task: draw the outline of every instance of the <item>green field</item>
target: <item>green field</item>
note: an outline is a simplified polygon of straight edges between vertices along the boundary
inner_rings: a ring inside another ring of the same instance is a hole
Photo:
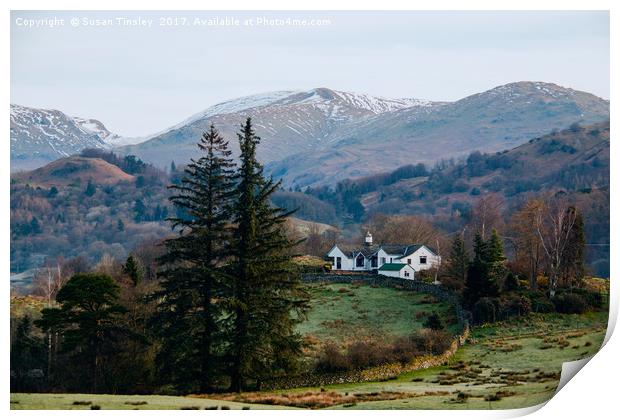
[[[154,395],[117,395],[95,394],[46,394],[12,393],[10,404],[12,410],[24,409],[37,410],[55,409],[64,410],[91,410],[93,406],[103,410],[112,410],[137,409],[141,410],[158,409],[259,409],[277,409],[281,407],[223,401],[185,397]]]
[[[605,311],[582,315],[536,314],[506,322],[474,328],[467,342],[446,365],[408,373],[387,381],[358,383],[233,395],[211,395],[205,398],[161,396],[92,395],[78,394],[11,394],[11,409],[89,409],[93,405],[106,409],[223,409],[251,409],[299,407],[344,409],[483,409],[520,408],[539,404],[551,398],[558,384],[562,363],[588,357],[597,352],[604,338],[608,315]],[[451,308],[425,295],[401,290],[344,284],[314,285],[310,290],[314,306],[307,320],[298,328],[301,333],[315,338],[318,343],[332,341],[343,343],[361,339],[407,335],[421,328],[426,316],[415,315],[437,312],[447,321],[454,321]]]
[[[518,408],[532,406],[546,401],[552,397],[557,387],[563,362],[581,359],[594,355],[600,347],[604,338],[608,315],[605,311],[583,315],[533,314],[526,318],[474,329],[467,344],[460,349],[447,365],[405,374],[392,381],[324,386],[326,392],[334,391],[344,395],[360,395],[361,399],[373,393],[389,393],[400,398],[391,400],[350,403],[332,408],[383,409],[391,408],[414,409],[473,409]],[[288,394],[315,392],[320,393],[320,389],[305,389],[281,391]],[[500,399],[493,401],[499,391]],[[463,393],[459,399],[459,392]]]
[[[399,336],[408,336],[422,328],[427,316],[434,312],[438,313],[453,332],[456,332],[457,327],[453,308],[429,295],[409,291],[380,287],[341,283],[343,284],[309,285],[312,309],[306,321],[299,325],[298,330],[301,334],[313,337],[322,342],[332,341],[343,344],[348,342],[369,339],[387,340]]]

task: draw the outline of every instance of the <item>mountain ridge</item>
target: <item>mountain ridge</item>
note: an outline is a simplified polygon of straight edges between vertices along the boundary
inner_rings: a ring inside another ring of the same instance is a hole
[[[79,153],[80,148],[92,147],[109,148],[121,154],[132,154],[161,168],[167,168],[172,161],[181,165],[196,154],[195,143],[212,122],[228,140],[235,156],[237,152],[236,133],[241,122],[251,115],[257,133],[263,140],[258,149],[258,155],[269,173],[284,180],[286,186],[301,187],[336,182],[345,178],[360,177],[387,170],[391,167],[412,163],[431,164],[447,156],[465,155],[474,150],[493,152],[510,148],[557,128],[562,129],[575,122],[592,123],[609,118],[609,101],[587,93],[550,83],[525,81],[506,84],[451,102],[436,102],[410,98],[392,99],[335,90],[322,87],[306,90],[287,90],[251,95],[215,104],[156,134],[133,140],[132,144],[122,145],[123,138],[111,133],[97,120],[71,117],[71,122],[84,136],[84,144],[49,153],[50,145],[42,145],[43,151],[24,146],[18,151],[12,116],[11,145],[12,169],[28,169],[69,154]],[[57,142],[52,133],[48,140],[54,146]]]

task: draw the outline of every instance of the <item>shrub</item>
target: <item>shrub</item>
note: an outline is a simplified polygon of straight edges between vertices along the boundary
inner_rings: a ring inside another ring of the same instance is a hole
[[[604,304],[604,300],[602,294],[598,292],[585,289],[572,289],[570,293],[576,294],[582,297],[590,308],[599,309],[603,308]]]
[[[504,281],[503,288],[504,291],[514,291],[518,289],[519,288],[519,284],[517,276],[514,273],[510,272],[506,277]]]
[[[523,293],[524,296],[528,297],[531,303],[531,308],[532,312],[541,313],[550,313],[555,311],[555,306],[546,294],[540,291],[532,290]]]
[[[541,298],[543,299],[536,299],[531,302],[532,311],[538,313],[550,313],[555,311],[555,307],[554,303],[550,300],[546,298]]]
[[[329,343],[324,346],[321,356],[320,356],[316,366],[316,370],[322,372],[337,372],[350,370],[351,366],[348,359],[334,343]]]
[[[418,347],[416,341],[411,337],[400,337],[393,343],[391,351],[391,356],[394,361],[404,364],[410,361],[414,358],[422,353]]]
[[[363,368],[371,366],[376,366],[386,361],[386,353],[385,349],[375,343],[359,341],[349,346],[347,352],[348,364],[354,369]]]
[[[500,312],[500,303],[498,298],[483,297],[477,301],[474,305],[473,309],[473,313],[474,321],[478,323],[495,322],[499,320]]]
[[[532,309],[531,303],[528,297],[521,295],[513,295],[506,298],[503,304],[502,312],[505,317],[520,316],[526,315],[530,313]]]
[[[423,324],[424,327],[433,330],[443,330],[445,327],[443,322],[437,313],[432,313],[426,320]]]
[[[451,338],[445,331],[425,330],[414,335],[411,339],[416,345],[418,350],[421,350],[425,353],[440,354],[446,351],[451,346]]]
[[[564,293],[557,295],[553,298],[553,302],[555,306],[557,312],[568,314],[581,314],[587,311],[588,307],[586,300],[582,296],[578,294],[568,292],[570,293]]]

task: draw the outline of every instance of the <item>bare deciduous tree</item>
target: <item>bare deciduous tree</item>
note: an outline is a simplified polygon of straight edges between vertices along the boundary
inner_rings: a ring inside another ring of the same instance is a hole
[[[571,232],[575,223],[577,216],[577,212],[574,206],[569,205],[562,197],[552,197],[544,202],[544,205],[540,206],[536,212],[535,219],[535,229],[540,239],[540,243],[548,259],[549,289],[549,294],[553,297],[556,291],[558,279],[562,268],[561,264],[571,236]]]
[[[486,236],[494,229],[501,233],[504,229],[504,219],[501,214],[504,206],[503,200],[497,195],[493,194],[489,194],[481,197],[476,203],[473,209],[472,216],[472,221],[470,224],[471,229],[470,230],[471,233],[479,233],[484,241],[488,238]]]

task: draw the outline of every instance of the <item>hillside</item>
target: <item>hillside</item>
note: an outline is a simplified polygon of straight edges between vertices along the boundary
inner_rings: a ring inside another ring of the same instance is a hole
[[[485,154],[476,151],[460,161],[449,161],[430,169],[421,164],[404,166],[385,173],[340,182],[335,185],[311,188],[301,191],[278,191],[273,197],[273,204],[290,210],[299,209],[295,216],[305,221],[292,223],[305,233],[313,226],[306,221],[319,222],[318,233],[332,226],[357,225],[376,213],[421,215],[433,219],[434,225],[449,233],[469,222],[474,204],[481,197],[492,193],[503,198],[507,214],[528,196],[551,191],[565,191],[586,215],[586,234],[590,242],[606,244],[609,237],[609,122],[582,127],[575,125],[568,129],[535,138],[509,151]],[[140,242],[158,240],[171,233],[165,219],[173,209],[169,204],[167,186],[179,177],[179,173],[167,174],[132,157],[121,158],[105,151],[90,150],[83,152],[83,156],[61,159],[35,171],[13,175],[11,183],[11,272],[21,272],[38,266],[46,258],[81,256],[96,262],[105,252],[121,259]],[[608,267],[609,250],[603,246],[600,251],[590,252],[588,261],[600,268],[597,274],[604,275]]]
[[[610,140],[609,121],[582,127],[575,125],[568,129],[532,139],[528,142],[509,151],[485,154],[476,151],[460,161],[448,161],[429,170],[422,167],[402,167],[391,172],[355,179],[342,181],[332,187],[326,186],[306,189],[304,193],[314,200],[321,200],[321,206],[329,204],[340,220],[355,224],[367,220],[372,214],[412,214],[432,218],[435,224],[448,232],[460,229],[471,220],[472,210],[479,199],[492,194],[499,198],[507,215],[530,196],[552,192],[563,192],[582,210],[586,220],[586,240],[592,243],[609,244],[610,168]],[[588,250],[588,261],[599,275],[607,276],[609,268],[609,246],[599,245]]]
[[[27,183],[34,187],[66,186],[72,184],[90,181],[98,185],[111,185],[123,182],[133,182],[135,177],[125,172],[118,167],[109,163],[102,159],[98,158],[89,158],[78,156],[73,156],[65,158],[59,159],[45,166],[26,173],[15,173],[12,177],[16,182]]]
[[[365,176],[407,164],[423,163],[432,164],[441,159],[464,156],[473,151],[492,152],[501,151],[515,147],[533,138],[547,133],[554,129],[563,129],[575,122],[588,123],[600,122],[609,119],[609,102],[588,93],[561,87],[554,84],[535,82],[520,82],[506,85],[450,103],[425,109],[409,108],[383,114],[343,129],[331,137],[328,143],[315,149],[313,153],[299,153],[267,165],[267,169],[278,177],[282,177],[287,185],[303,187],[309,185],[334,184],[341,179]]]
[[[138,160],[128,157],[122,158],[106,151],[87,149],[81,155],[60,159],[33,171],[13,174],[11,178],[11,281],[13,286],[26,289],[34,274],[34,270],[47,260],[54,261],[60,257],[68,258],[81,257],[90,263],[97,263],[105,253],[122,261],[132,249],[142,244],[153,246],[172,233],[170,225],[165,219],[176,211],[168,199],[170,191],[165,187],[179,180],[180,173],[167,174]],[[297,217],[291,217],[289,226],[301,237],[311,232],[323,233],[328,230],[336,230],[335,226],[303,220]],[[318,215],[309,207],[306,215]]]
[[[92,150],[84,153],[93,157],[75,156],[58,160],[34,171],[14,174],[11,179],[10,193],[11,225],[11,273],[18,273],[38,267],[47,259],[54,261],[58,257],[70,258],[80,256],[91,262],[97,262],[105,253],[122,260],[130,250],[142,242],[158,240],[171,232],[165,220],[169,213],[168,192],[166,188],[170,181],[167,175],[147,165],[129,158],[119,159],[112,155]]]

